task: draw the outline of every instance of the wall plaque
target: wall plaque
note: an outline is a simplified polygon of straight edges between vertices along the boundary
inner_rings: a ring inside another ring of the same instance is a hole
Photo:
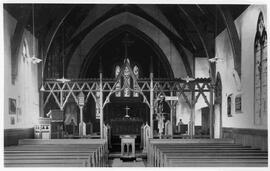
[[[16,106],[17,108],[16,103],[16,99],[9,98],[9,114],[16,114]]]
[[[241,113],[242,111],[242,99],[241,95],[237,95],[235,98],[235,112],[237,113]]]

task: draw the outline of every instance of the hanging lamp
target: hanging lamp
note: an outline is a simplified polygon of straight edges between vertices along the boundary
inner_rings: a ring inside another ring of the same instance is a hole
[[[34,4],[32,4],[32,26],[33,34],[32,32],[33,36],[32,34],[33,48],[33,55],[30,59],[30,61],[34,64],[40,63],[42,60],[36,57],[35,52],[35,36],[34,38],[35,32],[35,26],[34,11]]]
[[[65,52],[64,41],[64,37],[65,35],[63,31],[63,33],[64,35],[62,40],[63,48],[62,63],[62,69],[63,73],[62,74],[62,78],[56,79],[56,81],[63,83],[70,82],[71,80],[70,79],[66,79],[64,76],[65,71],[64,73],[65,69],[64,71],[65,68],[64,63]]]
[[[221,62],[225,60],[217,56],[216,56],[213,58],[208,59],[210,63]],[[217,35],[217,8],[216,6],[215,15],[215,39]],[[216,44],[215,46],[215,56],[216,54]]]
[[[43,67],[44,69],[43,55],[43,50],[42,53],[42,70],[41,75],[42,79],[41,77],[42,81],[41,79],[42,82],[40,90],[42,92],[46,91],[45,90],[45,89],[43,85],[44,81],[43,83],[44,74]]]
[[[185,78],[181,78],[184,80],[188,83],[188,82],[193,81],[196,79],[188,76]]]

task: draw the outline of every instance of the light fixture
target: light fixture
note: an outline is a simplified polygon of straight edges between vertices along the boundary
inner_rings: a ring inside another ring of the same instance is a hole
[[[214,37],[216,41],[217,33],[218,22],[217,15],[217,7],[216,5],[215,12],[215,24]],[[214,57],[209,59],[208,59],[210,63],[223,62],[224,60],[224,59],[217,56]],[[216,42],[215,45],[215,55],[217,55],[216,52],[217,54],[216,47]]]
[[[63,30],[63,41],[62,39],[63,48],[62,63],[62,69],[63,73],[62,74],[62,78],[56,79],[56,81],[63,83],[70,82],[71,80],[70,79],[66,79],[64,76],[65,71],[64,68],[65,70],[64,62],[65,52],[64,43],[64,39],[65,35]]]
[[[41,86],[40,91],[42,91],[42,92],[45,91],[45,89],[42,82],[42,86]],[[42,81],[43,82],[43,81]]]
[[[196,79],[188,76],[185,78],[181,78],[184,80],[188,83],[188,82],[193,81]]]
[[[223,58],[215,57],[208,60],[210,61],[208,62],[212,63],[219,62],[223,62],[225,60]]]
[[[62,78],[58,79],[55,80],[62,83],[70,82],[70,79],[63,78],[65,77],[63,76]]]
[[[33,64],[37,64],[41,62],[42,60],[36,57],[35,52],[35,36],[34,38],[35,32],[35,25],[34,14],[35,16],[34,11],[34,4],[32,4],[32,26],[33,34],[32,32],[33,36],[32,34],[33,48],[33,55],[30,59],[30,60]]]

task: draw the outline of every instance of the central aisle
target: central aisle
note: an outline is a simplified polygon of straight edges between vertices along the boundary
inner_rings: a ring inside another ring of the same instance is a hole
[[[132,161],[128,161],[122,162],[124,161],[120,160],[120,158],[115,158],[111,160],[109,160],[111,168],[112,167],[144,167],[148,166],[146,164],[147,161],[142,159],[143,158],[137,158],[136,160]]]

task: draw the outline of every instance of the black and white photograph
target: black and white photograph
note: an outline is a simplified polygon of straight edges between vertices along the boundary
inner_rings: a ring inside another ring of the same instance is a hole
[[[41,3],[37,1],[11,1],[7,0],[2,2],[2,59],[0,68],[2,73],[1,111],[3,130],[2,136],[3,142],[3,168],[39,168],[50,167],[54,168],[113,167],[129,168],[140,167],[145,169],[154,168],[202,169],[243,168],[268,169],[268,46],[268,5],[266,1],[225,1],[220,3],[208,1],[122,1],[118,2],[90,1],[50,1]]]

